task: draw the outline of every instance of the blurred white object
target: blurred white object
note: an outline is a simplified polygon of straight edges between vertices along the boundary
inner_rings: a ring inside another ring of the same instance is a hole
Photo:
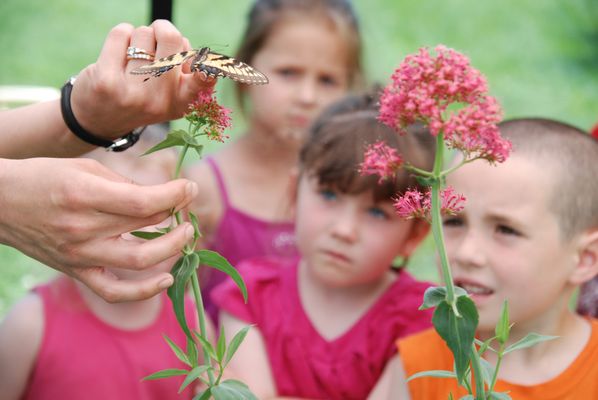
[[[0,109],[6,109],[37,102],[52,100],[60,98],[60,90],[56,88],[43,86],[11,85],[7,85],[5,86],[0,86]]]

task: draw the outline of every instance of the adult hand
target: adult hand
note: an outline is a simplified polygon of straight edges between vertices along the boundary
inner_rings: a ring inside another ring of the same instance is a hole
[[[138,300],[150,297],[172,284],[173,277],[164,271],[138,281],[120,280],[106,268],[145,269],[176,255],[193,236],[192,226],[186,222],[167,234],[154,240],[141,242],[123,238],[123,233],[160,223],[169,216],[169,210],[184,208],[197,193],[197,184],[181,179],[155,186],[139,186],[106,168],[94,160],[33,158],[24,160],[0,160],[0,238],[0,242],[14,247],[47,265],[70,275],[81,281],[109,302]]]
[[[120,24],[110,31],[97,61],[80,72],[74,85],[71,98],[73,112],[82,126],[98,136],[109,138],[115,138],[137,127],[182,117],[188,109],[189,103],[195,99],[199,90],[208,88],[214,85],[215,81],[204,74],[191,74],[178,67],[157,78],[153,77],[144,82],[149,75],[131,75],[130,70],[150,62],[145,60],[126,60],[127,47],[131,46],[143,49],[150,53],[155,53],[156,59],[190,49],[189,41],[167,20],[157,20],[148,27],[144,26],[136,28],[128,24]]]

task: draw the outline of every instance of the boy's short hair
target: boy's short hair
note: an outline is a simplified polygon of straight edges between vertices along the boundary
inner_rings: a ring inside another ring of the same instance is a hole
[[[537,164],[553,176],[553,190],[549,202],[549,209],[555,213],[559,222],[563,239],[570,239],[577,234],[598,227],[598,141],[586,132],[569,124],[554,120],[541,118],[521,118],[502,121],[499,125],[500,134],[513,143],[513,156],[522,156]]]

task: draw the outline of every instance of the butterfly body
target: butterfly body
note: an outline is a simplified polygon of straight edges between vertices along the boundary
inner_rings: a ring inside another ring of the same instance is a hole
[[[190,69],[192,72],[199,71],[213,77],[227,77],[236,81],[249,84],[264,84],[268,83],[268,79],[263,73],[248,65],[231,57],[214,52],[207,47],[190,50],[174,54],[157,60],[149,64],[137,68],[131,71],[132,74],[150,74],[156,78],[176,67],[192,59]]]

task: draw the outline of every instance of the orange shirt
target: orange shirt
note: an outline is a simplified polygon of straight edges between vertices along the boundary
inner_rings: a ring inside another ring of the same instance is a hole
[[[558,400],[581,400],[598,399],[598,320],[591,320],[592,328],[591,336],[585,348],[568,368],[556,377],[546,382],[537,385],[527,386],[510,383],[499,379],[494,387],[496,392],[508,392],[513,400]],[[444,342],[432,328],[421,333],[397,341],[406,376],[408,377],[418,372],[428,370],[453,370],[453,358],[452,354]],[[447,400],[451,391],[456,400],[468,393],[463,388],[458,387],[455,379],[423,377],[414,379],[408,382],[412,400]]]

